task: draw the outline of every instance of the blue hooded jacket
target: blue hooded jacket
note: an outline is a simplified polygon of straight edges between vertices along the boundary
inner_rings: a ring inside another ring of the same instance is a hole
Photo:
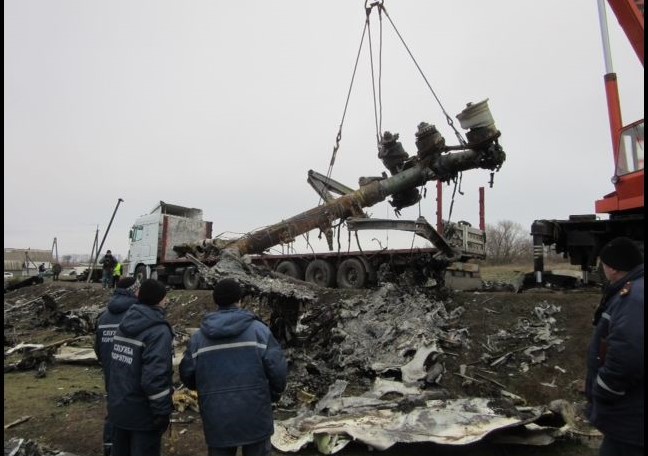
[[[200,408],[206,442],[209,448],[234,447],[262,441],[270,437],[274,432],[272,402],[279,399],[286,386],[287,376],[287,365],[282,349],[267,326],[250,313],[239,308],[228,308],[206,315],[199,331],[192,336],[180,366],[180,378],[187,387],[198,391]]]
[[[644,443],[644,266],[640,265],[628,273],[624,278],[610,285],[596,314],[595,321],[596,327],[589,347],[586,392],[589,403],[589,421],[605,435],[615,440],[643,447]]]
[[[110,362],[112,349],[113,339],[119,325],[128,309],[137,302],[137,298],[133,292],[127,289],[118,288],[114,292],[113,296],[107,305],[106,309],[99,317],[97,322],[96,335],[94,349],[98,359],[103,368],[106,391],[108,391]]]
[[[109,421],[119,428],[137,431],[156,430],[153,420],[154,416],[169,416],[173,410],[172,399],[173,388],[172,379],[172,348],[173,334],[170,326],[165,319],[163,309],[137,303],[127,311],[115,334],[111,356],[108,401],[108,411]]]

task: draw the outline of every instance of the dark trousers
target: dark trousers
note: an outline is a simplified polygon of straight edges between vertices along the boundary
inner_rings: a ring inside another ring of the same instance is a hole
[[[604,437],[599,452],[600,456],[644,456],[644,451],[643,447],[633,445],[611,439],[605,435]]]
[[[103,452],[104,456],[112,456],[112,439],[113,427],[106,417],[104,422],[103,439]]]
[[[242,452],[243,456],[270,456],[271,452],[271,443],[269,437],[268,439],[255,443],[242,446]],[[208,456],[235,456],[238,447],[220,448],[208,447]]]
[[[111,270],[103,270],[102,277],[102,284],[103,288],[111,288],[112,286],[113,279],[113,275]]]
[[[123,429],[113,426],[113,431],[112,436],[113,440],[112,451],[112,456],[160,456],[161,452],[161,438],[164,432],[159,430],[149,431],[132,431]]]

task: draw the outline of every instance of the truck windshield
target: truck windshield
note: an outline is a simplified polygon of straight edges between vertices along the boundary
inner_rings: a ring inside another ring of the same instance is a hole
[[[143,236],[143,226],[139,225],[141,226],[134,226],[131,232],[131,241],[135,242],[141,240]]]
[[[643,120],[624,129],[621,135],[619,152],[616,175],[621,176],[644,169],[644,124]]]

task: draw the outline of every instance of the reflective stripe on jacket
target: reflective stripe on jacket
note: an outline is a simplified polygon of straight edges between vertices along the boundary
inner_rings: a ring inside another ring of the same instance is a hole
[[[137,298],[133,292],[126,289],[117,288],[114,292],[113,296],[109,302],[106,309],[98,318],[94,348],[96,354],[99,361],[103,368],[106,391],[108,390],[110,361],[111,357],[113,338],[126,312],[131,306],[137,302]]]
[[[180,366],[180,378],[187,387],[197,390],[205,437],[208,447],[228,447],[244,445],[265,440],[273,434],[273,421],[272,402],[278,400],[286,385],[287,365],[282,349],[266,325],[249,312],[236,308],[231,308],[208,314],[203,320],[200,331],[192,336]]]
[[[173,387],[172,382],[172,348],[173,334],[170,326],[164,318],[164,312],[162,308],[136,303],[127,311],[115,334],[112,348],[108,400],[108,411],[109,419],[115,426],[123,429],[141,431],[154,430],[153,417],[157,415],[170,415],[173,409],[172,402]]]
[[[605,435],[622,442],[643,447],[644,439],[644,266],[640,265],[615,284],[611,284],[589,347],[586,387],[586,395],[590,403],[589,418],[590,422]]]

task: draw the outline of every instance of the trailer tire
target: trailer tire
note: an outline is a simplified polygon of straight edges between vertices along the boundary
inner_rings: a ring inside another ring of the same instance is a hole
[[[200,284],[200,275],[195,266],[190,266],[184,269],[182,280],[183,287],[187,290],[195,290],[199,288]]]
[[[135,270],[134,272],[134,276],[137,282],[141,283],[143,281],[147,279],[147,269],[146,265],[138,265]]]
[[[337,273],[337,283],[339,288],[350,289],[363,289],[367,284],[368,274],[362,262],[355,258],[350,258],[345,260],[339,265]]]
[[[332,265],[326,261],[321,259],[315,259],[308,264],[305,273],[305,280],[319,286],[333,288],[335,284],[335,271]]]
[[[275,270],[277,272],[299,280],[304,280],[304,274],[299,264],[294,261],[288,260],[280,262],[277,266]]]

